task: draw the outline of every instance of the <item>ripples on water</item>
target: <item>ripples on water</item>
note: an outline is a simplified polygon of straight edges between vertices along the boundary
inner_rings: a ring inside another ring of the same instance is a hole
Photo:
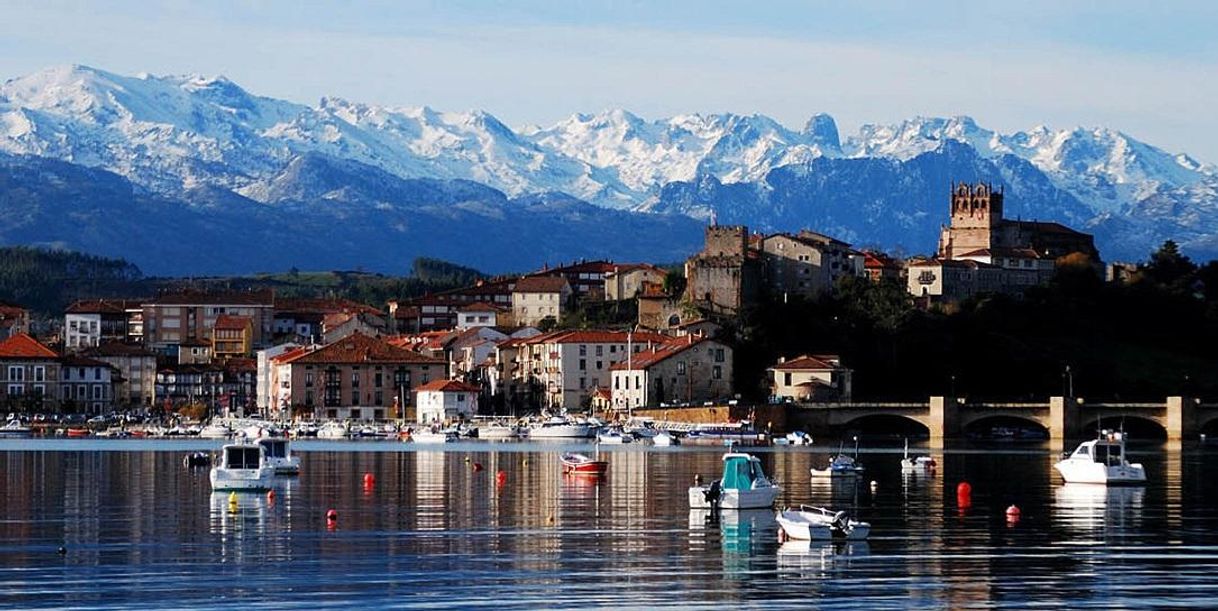
[[[467,608],[808,606],[853,608],[1067,606],[1073,607],[1176,606],[1212,607],[1218,594],[1215,479],[1209,473],[1215,450],[1187,446],[1182,452],[1154,446],[1135,449],[1152,482],[1136,489],[1061,485],[1050,467],[1056,455],[1046,448],[1005,446],[985,451],[951,451],[937,456],[941,468],[934,477],[902,475],[897,451],[864,453],[868,472],[861,484],[809,480],[808,468],[826,463],[828,449],[762,451],[766,471],[783,486],[780,505],[814,504],[851,509],[873,525],[870,542],[843,545],[778,542],[772,511],[725,513],[720,521],[687,509],[686,490],[696,474],[718,476],[721,449],[613,449],[609,477],[599,481],[562,475],[558,457],[564,446],[533,444],[450,444],[441,451],[390,443],[298,442],[304,472],[278,481],[274,500],[262,494],[241,494],[234,512],[226,494],[211,493],[206,470],[183,469],[180,457],[206,443],[97,440],[0,441],[4,510],[0,517],[0,605],[8,607],[242,607],[452,607]],[[963,479],[973,484],[972,509],[957,509],[954,486]],[[1023,509],[1019,523],[1009,525],[1002,511],[1012,503]],[[331,508],[340,513],[336,528],[328,530],[324,515]],[[362,474],[374,473],[376,484],[365,489]],[[495,473],[504,470],[507,483],[497,487]]]

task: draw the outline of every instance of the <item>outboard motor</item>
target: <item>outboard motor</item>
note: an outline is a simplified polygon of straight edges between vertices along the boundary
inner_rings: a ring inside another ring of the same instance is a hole
[[[711,513],[718,512],[720,500],[722,493],[721,484],[721,480],[716,480],[703,492],[704,498],[710,505]]]
[[[837,511],[833,517],[831,523],[832,535],[835,537],[844,537],[848,535],[849,531],[849,517],[846,511]]]

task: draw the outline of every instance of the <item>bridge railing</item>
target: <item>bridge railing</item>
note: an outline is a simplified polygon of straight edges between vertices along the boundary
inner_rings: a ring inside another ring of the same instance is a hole
[[[1141,402],[1130,402],[1114,403],[1104,402],[1102,403],[1084,403],[1080,406],[1085,409],[1094,410],[1110,409],[1113,410],[1136,409],[1164,409],[1165,403]]]
[[[815,403],[797,403],[791,404],[796,407],[807,409],[928,409],[929,403],[913,402],[817,402]]]
[[[1050,404],[1046,403],[1003,402],[969,402],[961,405],[960,407],[968,409],[1048,409]]]

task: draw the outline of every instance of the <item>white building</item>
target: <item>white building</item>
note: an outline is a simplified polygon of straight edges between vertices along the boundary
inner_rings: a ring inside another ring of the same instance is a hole
[[[550,318],[556,322],[560,321],[566,303],[572,294],[572,288],[566,279],[560,276],[530,276],[521,279],[514,285],[512,295],[512,308],[515,325],[536,325],[546,318]]]
[[[580,409],[596,388],[607,386],[611,383],[610,369],[614,364],[627,360],[628,351],[639,352],[671,340],[668,336],[649,332],[578,330],[556,332],[532,337],[522,345],[516,356],[519,366],[515,371],[516,375],[537,382],[541,387],[541,405],[548,407],[567,409]]]
[[[268,411],[275,406],[273,391],[277,370],[273,365],[272,359],[300,347],[297,343],[285,343],[266,349],[257,351],[256,406],[260,414],[268,415]]]
[[[434,380],[417,388],[416,405],[416,419],[419,424],[440,423],[468,418],[476,413],[478,404],[479,387],[454,380]]]
[[[791,359],[781,358],[777,364],[767,370],[771,376],[771,392],[773,397],[798,401],[838,401],[849,402],[852,398],[852,370],[842,366],[839,355],[802,355]]]
[[[685,336],[634,354],[628,361],[620,362],[612,367],[612,406],[618,410],[658,406],[662,403],[673,404],[698,404],[708,401],[731,399],[733,392],[733,356],[731,347],[715,340]]]
[[[457,330],[462,331],[477,327],[494,327],[499,324],[498,319],[502,308],[486,303],[477,303],[460,307],[457,312]]]

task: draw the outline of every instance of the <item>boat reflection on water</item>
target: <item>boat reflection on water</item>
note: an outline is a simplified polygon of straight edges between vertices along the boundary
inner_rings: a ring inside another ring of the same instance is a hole
[[[209,529],[212,534],[242,536],[247,534],[260,535],[266,534],[271,515],[282,514],[285,530],[290,522],[292,490],[297,485],[294,478],[276,478],[271,490],[267,492],[242,492],[214,491],[209,495],[210,515]]]
[[[854,559],[870,555],[870,546],[866,541],[850,542],[801,541],[791,540],[781,544],[777,551],[777,565],[780,573],[803,577],[819,577],[831,572],[849,569]]]
[[[1137,529],[1141,524],[1145,489],[1139,486],[1129,487],[1119,487],[1096,484],[1067,483],[1055,489],[1055,520],[1070,530],[1085,534],[1116,534]]]
[[[746,510],[723,510],[716,513],[706,509],[690,509],[689,514],[690,544],[692,549],[706,549],[714,539],[712,533],[718,531],[720,542],[724,551],[734,553],[749,554],[759,542],[773,540],[777,535],[777,524],[774,510],[767,508]]]
[[[857,505],[860,493],[865,487],[866,478],[858,477],[812,477],[810,487],[812,501],[818,504],[828,506]]]

